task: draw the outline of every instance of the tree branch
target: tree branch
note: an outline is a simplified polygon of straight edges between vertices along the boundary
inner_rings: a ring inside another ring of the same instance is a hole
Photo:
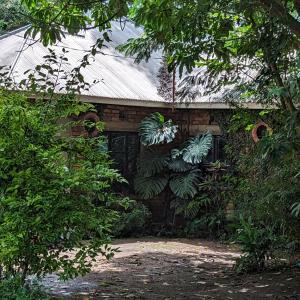
[[[290,29],[296,36],[300,37],[300,22],[295,19],[288,11],[284,5],[277,0],[258,0],[258,4],[259,4],[270,13],[271,16],[278,17],[282,18],[283,23],[290,28]],[[295,7],[299,7],[300,9],[300,1],[298,0],[294,0]]]

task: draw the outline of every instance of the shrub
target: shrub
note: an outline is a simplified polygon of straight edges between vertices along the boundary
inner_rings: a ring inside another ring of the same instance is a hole
[[[237,261],[235,267],[236,271],[240,273],[247,272],[254,272],[261,271],[265,268],[267,260],[276,259],[276,253],[279,249],[283,250],[283,245],[287,245],[287,240],[285,237],[277,235],[275,228],[269,226],[255,225],[251,219],[246,220],[242,218],[240,220],[240,226],[237,232],[237,236],[236,241],[241,247],[243,255]]]
[[[111,257],[113,250],[107,245],[110,240],[110,231],[117,214],[113,210],[106,208],[106,204],[117,200],[110,191],[111,182],[123,180],[116,170],[111,169],[107,154],[101,151],[95,151],[103,141],[99,138],[85,138],[81,136],[71,136],[67,133],[74,124],[69,117],[93,109],[92,106],[80,103],[71,95],[54,96],[50,99],[38,98],[33,103],[20,93],[0,91],[0,255],[0,262],[7,276],[13,276],[20,272],[23,283],[27,275],[34,274],[39,276],[59,270],[62,278],[68,278],[89,272],[94,257],[99,253]],[[91,238],[88,243],[83,241],[87,237]],[[57,122],[63,118],[66,122]],[[74,255],[68,255],[71,250]]]
[[[41,289],[38,285],[25,286],[23,285],[21,277],[16,276],[15,278],[6,279],[1,281],[0,282],[0,300],[49,300],[49,299]]]
[[[124,237],[144,235],[147,231],[147,225],[149,225],[151,217],[151,214],[148,208],[144,204],[131,200],[128,205],[124,210],[119,213],[119,218],[114,227],[113,232],[114,236],[119,237]]]

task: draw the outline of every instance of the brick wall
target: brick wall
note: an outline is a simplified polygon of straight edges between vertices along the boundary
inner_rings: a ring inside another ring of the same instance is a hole
[[[159,108],[137,107],[132,106],[110,105],[102,105],[98,107],[101,118],[106,124],[106,129],[109,131],[137,131],[140,122],[144,118],[154,112],[161,112],[167,119],[171,119],[182,128],[180,130],[185,130],[193,136],[199,132],[204,132],[208,130],[214,134],[219,134],[220,130],[217,124],[212,121],[211,114],[208,110],[198,110],[194,109],[190,110],[188,109],[172,110],[172,108]]]
[[[170,108],[153,108],[133,106],[109,105],[99,105],[98,103],[97,108],[100,119],[105,122],[105,130],[110,131],[127,131],[136,132],[138,131],[138,127],[142,119],[154,112],[160,112],[168,119],[172,119],[174,123],[180,126],[181,131],[184,131],[191,135],[195,135],[199,133],[209,131],[213,134],[220,134],[220,127],[212,120],[212,113],[208,110],[185,109],[173,110]],[[78,135],[80,134],[87,135],[83,127],[75,126],[71,134]]]
[[[159,146],[160,150],[167,151],[177,146],[190,135],[195,135],[199,133],[209,131],[214,134],[220,134],[220,127],[213,121],[212,114],[209,110],[184,109],[178,110],[172,110],[172,108],[155,108],[115,105],[101,105],[97,104],[96,106],[100,120],[104,121],[106,131],[121,131],[136,132],[138,131],[138,127],[142,119],[154,112],[160,112],[168,119],[172,119],[175,124],[179,125],[180,129],[180,132],[185,132],[185,136],[178,136],[176,140],[171,144],[166,144]],[[148,206],[152,213],[154,222],[163,222],[165,207],[164,194],[150,201],[142,201]],[[89,136],[82,126],[75,126],[72,131],[72,135],[80,135]]]

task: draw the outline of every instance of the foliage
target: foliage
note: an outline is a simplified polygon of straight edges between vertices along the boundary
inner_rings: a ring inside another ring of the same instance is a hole
[[[21,4],[20,0],[2,0],[0,4],[0,34],[5,32],[16,28],[26,24],[28,23],[29,19],[26,15],[26,11],[25,9]]]
[[[237,236],[236,241],[241,247],[243,253],[242,257],[238,259],[235,267],[238,273],[246,272],[261,271],[264,269],[266,262],[275,256],[274,252],[278,248],[282,242],[279,238],[275,233],[274,227],[264,226],[259,227],[254,224],[250,218],[246,220],[242,218],[240,220],[240,227],[237,232]]]
[[[187,142],[185,147],[182,152],[182,157],[184,161],[188,163],[193,164],[201,163],[206,156],[207,156],[210,149],[211,149],[212,143],[212,135],[199,135],[194,138],[189,139]]]
[[[167,176],[163,176],[157,177],[158,174],[154,175],[156,176],[146,177],[142,176],[142,174],[138,174],[135,179],[134,182],[134,186],[136,193],[144,199],[149,199],[153,198],[163,192],[166,187],[168,183],[169,179]]]
[[[228,142],[227,155],[236,168],[231,168],[232,186],[228,200],[233,202],[235,209],[235,218],[233,222],[240,225],[239,233],[241,239],[240,243],[246,243],[248,248],[243,248],[245,255],[238,261],[237,270],[242,271],[252,271],[264,268],[268,252],[285,251],[284,246],[288,242],[297,245],[300,235],[299,218],[297,214],[297,206],[299,202],[300,189],[299,174],[299,112],[290,113],[279,111],[269,111],[267,114],[263,111],[257,114],[250,114],[244,111],[237,111],[227,124],[227,129]],[[253,143],[249,132],[245,131],[258,120],[264,120],[273,130],[273,134],[264,136],[258,144]],[[243,220],[240,224],[240,215]],[[290,249],[290,253],[296,249]]]
[[[197,192],[197,187],[201,173],[198,166],[207,155],[212,145],[212,135],[208,133],[191,138],[184,144],[182,149],[172,149],[168,155],[164,155],[159,152],[148,150],[144,151],[139,160],[138,173],[134,181],[135,191],[144,199],[150,199],[162,193],[168,186],[175,196],[181,198],[192,198]],[[177,129],[177,125],[170,125],[176,129],[176,131],[166,130],[160,129],[165,125],[164,117],[157,113],[145,118],[141,123],[140,128],[140,135],[144,144],[150,146],[160,144],[165,138],[169,143],[174,139]],[[156,129],[158,121],[161,124],[157,135],[152,123],[154,123]],[[160,121],[156,120],[160,117]]]
[[[238,174],[239,178],[237,187],[234,193],[234,198],[237,214],[242,213],[247,219],[250,215],[255,222],[262,220],[268,225],[275,226],[279,230],[278,234],[283,234],[295,238],[299,238],[299,221],[296,216],[291,215],[293,209],[299,201],[300,190],[299,173],[299,133],[298,129],[297,112],[289,118],[285,114],[275,118],[277,119],[281,118],[283,123],[276,126],[273,135],[264,137],[260,143],[249,152],[241,156],[238,162]]]
[[[39,32],[42,43],[46,46],[50,44],[54,44],[65,36],[64,31],[74,35],[82,30],[87,30],[91,28],[97,28],[101,31],[103,31],[103,36],[97,40],[92,51],[96,51],[97,47],[102,47],[104,41],[110,41],[109,34],[110,23],[112,20],[116,20],[123,16],[127,15],[128,9],[127,2],[132,2],[124,0],[94,1],[89,2],[85,1],[75,1],[63,0],[54,2],[51,0],[40,1],[32,0],[22,0],[22,2],[29,11],[31,22],[31,27],[27,30],[26,35],[31,35],[32,38],[36,38]]]
[[[3,300],[47,300],[49,299],[45,294],[40,288],[39,286],[34,285],[28,286],[24,286],[20,277],[16,276],[18,277],[7,279],[0,281],[0,299]]]
[[[173,124],[172,120],[165,121],[164,116],[158,112],[152,114],[148,117],[144,118],[140,124],[139,129],[139,134],[143,145],[152,146],[150,145],[165,143],[163,142],[169,143],[173,140],[179,127]]]
[[[147,227],[146,227],[149,223],[151,216],[151,214],[147,207],[141,203],[131,200],[128,206],[123,209],[119,214],[119,217],[113,228],[113,235],[117,237],[139,236],[145,234],[147,231]]]
[[[170,189],[177,197],[182,198],[186,198],[195,196],[197,193],[197,186],[199,182],[199,176],[200,170],[198,169],[193,169],[188,172],[188,174],[176,174],[172,175],[169,184]]]
[[[141,154],[138,166],[138,173],[135,179],[135,192],[144,199],[151,199],[163,193],[167,204],[173,212],[173,223],[175,215],[180,215],[184,217],[185,223],[184,234],[190,236],[218,236],[223,233],[225,221],[225,208],[227,203],[225,187],[229,184],[226,178],[222,173],[225,169],[224,164],[217,162],[210,165],[210,173],[203,172],[201,164],[207,155],[212,145],[212,135],[208,133],[190,138],[178,149],[171,149],[168,154],[161,154],[158,147],[144,150]]]
[[[231,177],[223,173],[226,169],[223,163],[219,162],[216,162],[211,164],[198,186],[198,192],[191,200],[185,201],[178,201],[172,204],[176,209],[176,214],[183,214],[187,222],[184,229],[186,235],[193,237],[219,237],[226,234],[225,226],[226,224],[226,208],[230,198],[231,188]]]
[[[256,99],[262,102],[280,103],[283,109],[295,110],[294,100],[296,103],[299,93],[299,87],[297,83],[298,73],[298,47],[300,34],[299,9],[299,4],[298,0],[282,1],[258,0],[254,6],[252,1],[237,1],[233,0],[223,1],[214,0],[208,1],[145,1],[135,1],[130,10],[130,18],[145,29],[140,37],[130,40],[124,45],[119,48],[128,55],[135,55],[137,63],[143,59],[148,59],[152,52],[161,48],[167,58],[170,70],[177,68],[181,75],[186,68],[189,73],[195,68],[200,67],[187,77],[181,85],[181,98],[185,101],[190,100],[204,90],[203,94],[218,92],[228,85],[232,92],[226,94],[230,100]],[[195,88],[199,85],[204,86],[195,94]],[[233,84],[237,89],[232,89]]]
[[[91,265],[86,257],[95,257],[99,251],[109,257],[111,249],[105,246],[109,241],[109,233],[115,213],[101,206],[97,207],[92,202],[96,199],[102,203],[109,201],[114,201],[113,195],[108,190],[112,182],[121,179],[117,172],[111,169],[106,154],[93,151],[100,141],[99,139],[87,139],[80,137],[65,136],[61,134],[72,124],[57,125],[57,120],[68,117],[78,110],[84,111],[91,108],[78,103],[74,98],[67,95],[56,98],[46,105],[43,99],[36,99],[35,104],[29,103],[25,96],[20,94],[0,91],[0,145],[1,151],[0,160],[1,192],[0,205],[0,262],[7,274],[14,274],[20,270],[23,274],[23,278],[29,274],[43,275],[47,273],[63,269],[61,276],[65,278],[87,273]],[[67,250],[73,250],[76,254],[73,258],[59,255]],[[88,235],[91,240],[87,243],[82,242]]]
[[[93,138],[69,135],[74,126],[85,127],[85,122],[77,117],[81,114],[95,109],[92,105],[79,102],[74,93],[78,89],[89,86],[80,78],[80,66],[68,74],[61,71],[61,65],[66,62],[64,49],[61,57],[52,52],[45,58],[44,64],[28,72],[30,76],[18,86],[11,86],[12,82],[4,79],[3,85],[7,84],[11,90],[17,90],[24,85],[29,89],[28,94],[0,89],[0,264],[6,277],[15,276],[20,273],[23,285],[27,275],[33,274],[39,277],[49,273],[59,271],[61,278],[65,279],[88,273],[97,254],[101,254],[108,258],[112,256],[115,250],[109,245],[112,226],[117,217],[117,213],[108,207],[119,201],[111,191],[111,183],[124,181],[117,171],[112,169],[108,154],[102,151],[95,151],[103,146],[104,140],[101,136]],[[67,82],[64,94],[58,95],[54,94],[58,83]],[[36,95],[34,101],[27,98],[32,94]],[[104,125],[100,123],[96,125],[99,131]],[[72,255],[65,254],[72,251]]]

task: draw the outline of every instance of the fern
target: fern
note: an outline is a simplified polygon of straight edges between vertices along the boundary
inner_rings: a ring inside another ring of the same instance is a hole
[[[167,165],[167,156],[157,152],[149,151],[147,151],[143,153],[138,162],[138,174],[139,174],[144,177],[149,177],[158,174],[164,170],[164,169]]]
[[[178,130],[178,126],[173,124],[172,120],[165,121],[164,116],[157,112],[145,118],[142,121],[139,128],[139,134],[141,139],[141,143],[144,145],[149,146],[164,143],[164,142],[169,143],[173,141]]]
[[[177,197],[184,198],[189,198],[193,197],[197,194],[198,190],[197,186],[199,182],[199,175],[200,171],[199,169],[195,169],[190,171],[186,173],[173,175],[170,181],[169,185],[171,190]]]
[[[212,135],[209,133],[206,134],[197,136],[189,139],[186,144],[185,148],[182,150],[183,160],[188,163],[195,164],[201,163],[203,160],[208,154],[208,153],[212,146]]]
[[[160,194],[166,187],[168,183],[168,178],[167,176],[155,177],[149,177],[137,176],[134,181],[134,186],[136,193],[142,197],[144,199],[150,199]]]

